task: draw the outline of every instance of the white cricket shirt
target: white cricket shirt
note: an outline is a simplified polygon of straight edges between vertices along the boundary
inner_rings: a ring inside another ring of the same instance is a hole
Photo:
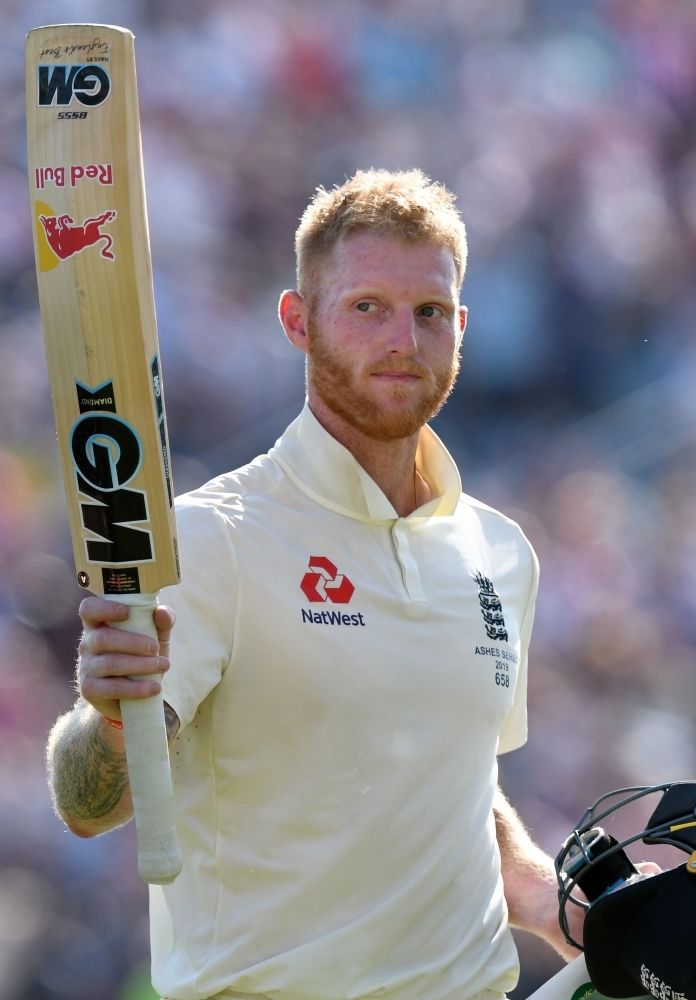
[[[407,518],[399,518],[389,501],[349,452],[325,431],[307,406],[267,455],[177,500],[183,583],[161,594],[178,615],[163,692],[183,726],[171,748],[178,835],[184,861],[183,873],[170,887],[151,887],[153,982],[160,995],[177,1000],[198,1000],[228,990],[286,1000],[343,1000],[373,996],[405,1000],[463,1000],[484,989],[508,991],[518,980],[517,958],[506,916],[492,806],[497,774],[496,754],[519,747],[526,739],[526,663],[537,582],[536,557],[516,523],[464,494],[454,462],[431,428],[422,430],[416,463],[434,498]]]

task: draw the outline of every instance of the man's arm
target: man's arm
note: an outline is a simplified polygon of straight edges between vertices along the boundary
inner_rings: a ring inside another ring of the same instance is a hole
[[[93,707],[81,698],[72,711],[58,720],[50,735],[47,751],[48,779],[56,811],[73,833],[83,837],[91,837],[122,825],[132,818],[133,812],[122,732],[108,725]]]
[[[174,619],[173,613],[163,606],[155,612],[159,636],[159,647],[148,637],[107,627],[110,621],[123,621],[128,616],[126,607],[97,598],[89,598],[82,602],[80,612],[85,628],[79,651],[78,676],[81,697],[71,712],[59,719],[50,735],[47,754],[49,784],[57,813],[77,836],[92,837],[126,823],[133,815],[122,731],[109,725],[104,718],[120,719],[120,697],[138,698],[150,696],[160,688],[159,679],[146,676],[167,671],[169,638]],[[165,718],[170,743],[179,729],[179,720],[172,708],[165,703]]]
[[[581,953],[566,942],[559,925],[557,886],[553,860],[533,842],[518,815],[501,791],[497,789],[493,807],[497,837],[501,858],[501,866],[509,923],[541,937],[569,962]],[[571,932],[575,939],[581,941],[584,912],[578,906],[568,906],[567,911]]]
[[[508,919],[513,927],[519,927],[543,939],[569,962],[578,957],[579,951],[568,944],[558,922],[558,885],[553,860],[537,846],[527,832],[522,821],[498,787],[493,802],[493,811],[508,912]],[[585,921],[585,910],[571,904],[565,908],[570,932],[576,941],[582,941],[582,927]],[[663,869],[653,861],[639,861],[635,867],[644,875],[655,875]],[[582,896],[579,888],[573,893]]]
[[[501,867],[510,924],[530,932],[544,939],[567,961],[572,961],[580,952],[567,943],[559,925],[557,885],[553,860],[534,843],[515,810],[498,787],[493,805],[497,838],[501,856]],[[571,934],[575,940],[582,941],[585,911],[571,903],[565,910]],[[662,869],[653,862],[639,862],[635,867],[643,874],[659,873]],[[583,896],[578,887],[573,894]]]

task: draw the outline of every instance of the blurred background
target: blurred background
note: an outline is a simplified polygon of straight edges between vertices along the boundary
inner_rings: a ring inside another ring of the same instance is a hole
[[[501,762],[502,784],[541,844],[554,854],[586,805],[599,794],[619,785],[695,777],[696,623],[696,285],[696,6],[689,0],[133,0],[0,0],[0,574],[0,1000],[149,1000],[146,890],[137,877],[131,828],[88,842],[73,837],[53,815],[44,777],[44,742],[55,716],[71,706],[78,605],[36,295],[26,172],[23,60],[24,33],[36,25],[76,20],[122,24],[135,30],[157,305],[176,487],[180,494],[266,450],[303,405],[303,359],[285,343],[274,313],[280,290],[293,284],[293,232],[314,187],[340,183],[358,167],[420,168],[455,190],[470,237],[470,265],[462,296],[471,311],[458,389],[434,425],[459,463],[465,490],[518,520],[538,550],[542,572],[531,668],[529,744]],[[522,976],[515,998],[522,1000],[561,964],[549,950],[521,933]],[[633,853],[674,865],[683,857],[638,849]],[[623,828],[634,833],[647,812],[636,812]]]

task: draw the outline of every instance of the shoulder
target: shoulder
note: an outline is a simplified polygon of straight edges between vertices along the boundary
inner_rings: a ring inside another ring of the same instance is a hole
[[[223,517],[232,515],[255,497],[269,492],[285,479],[285,474],[278,464],[267,455],[263,455],[256,458],[248,465],[215,478],[197,489],[176,498],[175,505],[177,519],[196,520],[213,519],[216,514]]]
[[[270,492],[286,478],[285,474],[269,456],[263,454],[244,467],[215,478],[197,489],[177,497],[175,501],[177,531],[183,546],[193,542],[205,546],[206,538],[212,543],[224,542],[227,546],[232,547],[232,529],[243,520],[244,511],[254,499]]]
[[[538,562],[536,554],[530,542],[522,530],[518,523],[501,512],[466,494],[462,493],[458,505],[458,510],[462,515],[473,514],[479,522],[487,541],[491,544],[512,544],[517,546],[523,558],[529,561],[530,567],[534,575],[538,575]]]

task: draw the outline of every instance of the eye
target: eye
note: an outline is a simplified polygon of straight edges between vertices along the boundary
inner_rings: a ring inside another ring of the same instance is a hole
[[[443,315],[442,311],[436,306],[432,305],[426,305],[419,310],[420,315],[426,318],[438,318]]]
[[[356,307],[360,312],[366,313],[377,307],[376,306],[375,303],[364,301],[357,303]]]

